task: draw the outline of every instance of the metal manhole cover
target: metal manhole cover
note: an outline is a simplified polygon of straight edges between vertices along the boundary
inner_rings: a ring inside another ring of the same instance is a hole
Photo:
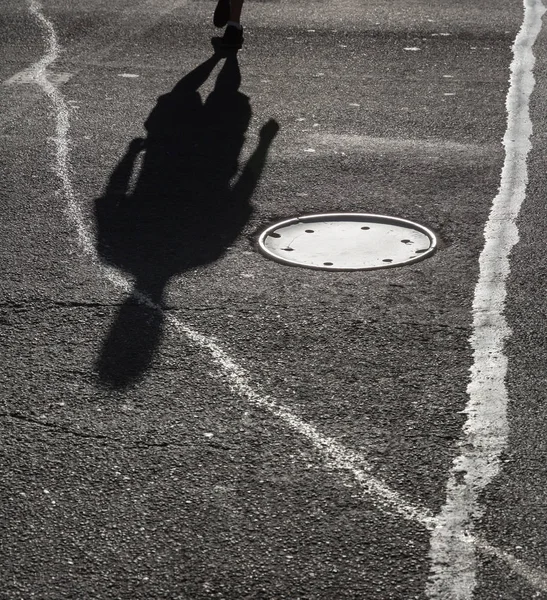
[[[330,213],[297,217],[270,226],[260,234],[258,244],[260,251],[268,257],[285,264],[325,270],[369,270],[410,264],[432,255],[436,248],[437,241],[434,233],[423,226],[406,220],[387,216],[357,213]]]

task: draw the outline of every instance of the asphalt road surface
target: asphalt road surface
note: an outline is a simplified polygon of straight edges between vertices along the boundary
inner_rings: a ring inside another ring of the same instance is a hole
[[[3,0],[0,7],[1,397],[1,599],[337,600],[547,598],[546,343],[545,180],[547,53],[541,0],[247,0],[244,10],[245,42],[241,52],[224,57],[212,53],[211,0]],[[410,219],[434,230],[440,241],[435,256],[411,265],[370,271],[332,272],[285,266],[256,252],[257,235],[265,226],[293,216],[334,211],[375,213]]]

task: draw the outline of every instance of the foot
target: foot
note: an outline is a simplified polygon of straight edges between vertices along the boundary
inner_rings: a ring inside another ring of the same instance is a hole
[[[244,40],[243,35],[243,28],[239,28],[233,25],[228,25],[222,37],[214,37],[212,41],[214,48],[219,51],[226,50],[237,50],[241,49]]]
[[[218,0],[218,1],[213,17],[213,22],[216,27],[220,28],[225,27],[230,17],[230,0]]]

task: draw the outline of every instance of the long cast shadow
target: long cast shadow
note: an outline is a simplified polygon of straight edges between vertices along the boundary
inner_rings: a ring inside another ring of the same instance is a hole
[[[278,129],[277,123],[271,120],[261,128],[259,143],[237,179],[232,181],[238,171],[240,154],[252,113],[249,98],[239,91],[241,80],[237,54],[228,55],[216,81],[214,89],[204,102],[198,92],[222,57],[217,53],[180,80],[171,92],[160,97],[145,123],[147,137],[133,140],[110,176],[105,192],[95,203],[98,254],[104,262],[130,275],[134,282],[133,292],[121,307],[104,343],[96,366],[102,383],[114,388],[123,388],[139,380],[149,368],[161,340],[164,317],[161,307],[166,286],[171,278],[187,270],[216,261],[240,234],[252,212],[250,200],[264,167],[268,150]],[[142,153],[141,165],[133,189],[129,190],[138,157]]]

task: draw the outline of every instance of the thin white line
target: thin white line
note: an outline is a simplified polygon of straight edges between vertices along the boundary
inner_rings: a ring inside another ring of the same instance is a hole
[[[360,487],[364,497],[376,503],[377,507],[388,513],[396,514],[427,529],[433,530],[437,522],[429,509],[411,504],[382,481],[371,474],[371,467],[363,456],[346,448],[333,439],[324,435],[311,425],[303,421],[289,409],[264,394],[253,385],[247,372],[239,365],[212,339],[197,332],[172,315],[166,314],[166,318],[178,331],[198,346],[208,351],[222,374],[234,392],[254,405],[268,411],[288,427],[308,440],[322,456],[327,466],[333,470],[344,471],[352,476]],[[61,182],[61,194],[66,202],[69,219],[75,224],[82,251],[87,254],[105,278],[128,293],[132,290],[130,282],[112,269],[101,264],[98,259],[80,207],[77,202],[71,179],[71,167],[69,159],[69,112],[63,96],[58,89],[48,78],[47,68],[59,57],[60,50],[54,28],[41,12],[41,4],[36,0],[29,0],[30,11],[46,31],[47,54],[30,69],[35,72],[34,80],[50,99],[54,110],[56,134],[54,139],[55,149],[55,163],[54,170]],[[511,555],[493,547],[483,540],[473,539],[472,543],[505,562],[537,588],[547,592],[547,575],[517,560]],[[133,293],[140,302],[156,310],[162,309],[145,296]]]
[[[484,512],[478,501],[479,494],[500,471],[500,455],[506,446],[509,428],[507,418],[508,393],[506,388],[507,358],[504,353],[504,344],[512,333],[504,316],[507,278],[510,272],[509,254],[519,238],[515,222],[525,197],[528,180],[527,157],[531,147],[532,124],[529,113],[529,101],[535,82],[533,71],[535,60],[532,49],[540,30],[545,9],[541,0],[524,0],[524,19],[513,46],[513,57],[507,102],[508,122],[503,144],[506,152],[499,191],[494,201],[484,233],[485,245],[479,259],[480,272],[473,303],[473,332],[470,341],[475,356],[468,388],[469,401],[465,410],[467,417],[459,456],[455,459],[447,486],[447,496],[431,538],[430,556],[432,565],[427,591],[430,599],[471,599],[476,585],[476,542],[471,535],[475,521]],[[514,568],[513,557],[509,560],[503,553],[492,552]]]
[[[484,553],[495,557],[510,567],[513,572],[517,574],[529,583],[533,587],[547,593],[547,574],[541,570],[531,566],[507,552],[493,546],[478,536],[472,541],[476,548]]]
[[[378,137],[354,134],[342,134],[326,132],[308,134],[307,141],[313,147],[321,151],[326,152],[336,149],[354,151],[366,153],[377,153],[381,152],[400,153],[412,151],[419,154],[435,152],[453,155],[455,153],[464,154],[470,158],[490,153],[494,150],[498,150],[498,146],[493,144],[462,143],[449,140],[430,140],[422,138],[412,138]]]
[[[191,328],[172,315],[165,314],[166,318],[178,332],[209,353],[233,392],[255,406],[267,411],[282,422],[288,427],[308,440],[321,455],[327,467],[334,470],[347,472],[356,480],[363,492],[363,496],[371,498],[387,514],[397,514],[407,520],[419,524],[428,529],[433,529],[435,522],[431,512],[426,508],[413,505],[371,473],[372,467],[362,455],[343,446],[333,438],[324,435],[316,427],[303,421],[287,407],[280,404],[253,385],[246,370],[236,363],[218,344],[213,338],[205,336]],[[142,304],[156,310],[162,310],[146,296],[138,292],[132,293]]]
[[[27,68],[15,74],[11,77],[3,82],[3,85],[8,86],[26,84],[34,84],[36,75],[35,71],[31,68]],[[72,73],[48,73],[48,80],[56,85],[68,82],[73,75]]]
[[[54,170],[60,180],[62,195],[67,201],[69,216],[76,226],[79,241],[87,252],[93,248],[90,234],[87,230],[80,210],[75,201],[75,195],[70,175],[69,146],[68,142],[70,125],[68,108],[63,95],[48,77],[47,68],[56,61],[60,54],[60,48],[55,30],[51,22],[45,18],[41,10],[41,4],[36,0],[29,0],[29,7],[32,14],[46,31],[45,41],[48,46],[45,55],[28,70],[34,73],[34,80],[41,87],[52,103],[55,113],[55,136],[53,140],[56,157],[54,164]]]

